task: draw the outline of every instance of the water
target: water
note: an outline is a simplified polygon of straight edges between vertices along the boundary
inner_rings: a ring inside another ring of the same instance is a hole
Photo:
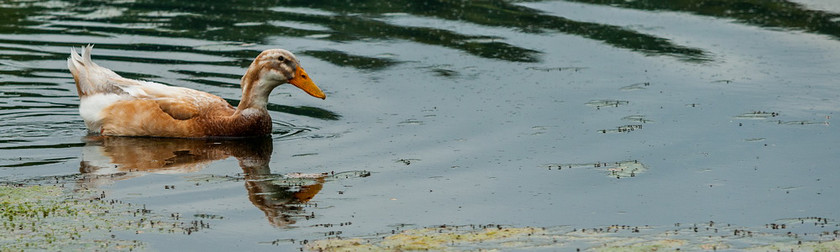
[[[213,1],[191,2],[151,1],[4,1],[0,5],[0,178],[6,183],[44,183],[57,177],[73,177],[68,183],[104,191],[108,197],[142,204],[161,213],[224,217],[210,220],[212,227],[190,235],[119,235],[121,239],[142,239],[151,249],[200,248],[298,249],[303,239],[361,236],[387,232],[402,224],[413,226],[488,224],[548,227],[558,226],[591,227],[616,224],[662,226],[713,221],[754,228],[780,219],[815,216],[838,220],[840,133],[834,128],[840,102],[840,42],[840,11],[829,1],[776,2],[652,1],[316,1]],[[238,82],[253,57],[266,48],[284,48],[296,53],[309,74],[329,97],[322,102],[284,84],[269,98],[275,133],[260,141],[133,139],[102,139],[85,133],[73,81],[65,66],[70,48],[95,43],[94,61],[125,76],[207,91],[237,103],[241,95]]]

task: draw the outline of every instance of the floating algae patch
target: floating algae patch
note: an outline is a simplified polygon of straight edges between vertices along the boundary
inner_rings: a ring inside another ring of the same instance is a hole
[[[540,231],[540,229],[532,228],[520,228],[506,227],[508,228],[494,227],[486,228],[479,230],[473,230],[465,232],[458,232],[456,228],[451,228],[440,227],[436,228],[428,228],[411,230],[407,230],[400,233],[385,238],[382,243],[387,249],[395,248],[401,250],[411,250],[442,249],[448,246],[453,246],[458,245],[468,247],[476,246],[477,243],[501,243],[518,239],[528,235],[532,235]]]
[[[620,161],[622,162],[617,162],[607,168],[606,169],[609,176],[618,178],[625,177],[634,177],[638,174],[646,172],[648,169],[645,165],[637,161]]]
[[[517,241],[532,236],[536,237],[545,232],[543,229],[527,227],[523,228],[497,226],[493,225],[484,227],[468,226],[449,226],[445,226],[404,230],[398,233],[379,238],[357,238],[347,239],[333,238],[315,241],[307,244],[306,248],[315,251],[350,251],[371,250],[375,251],[388,250],[392,251],[421,250],[445,251],[450,250],[478,250],[490,248],[500,248],[509,247]]]
[[[820,241],[811,241],[793,244],[787,244],[783,243],[779,244],[773,244],[762,246],[755,247],[746,249],[745,251],[823,251],[827,252],[832,251],[840,251],[840,240],[835,240],[833,241],[828,241],[824,242]]]
[[[648,241],[644,241],[641,239],[632,239],[627,238],[623,239],[618,239],[617,241],[606,243],[602,246],[594,248],[593,250],[600,251],[677,251],[686,244],[686,240],[669,239]],[[711,248],[702,250],[713,250]]]
[[[178,214],[164,215],[154,214],[144,207],[112,199],[105,200],[105,192],[96,192],[82,189],[75,191],[58,186],[29,185],[25,186],[14,186],[2,185],[0,190],[0,220],[3,229],[0,233],[0,246],[5,250],[134,250],[145,247],[142,242],[135,240],[123,240],[115,237],[121,234],[139,234],[147,232],[187,234],[209,226],[209,224],[180,221]]]
[[[637,160],[625,160],[627,161],[609,162],[579,163],[575,164],[566,164],[560,163],[546,164],[542,166],[550,170],[555,170],[560,171],[572,169],[578,169],[583,168],[599,170],[604,172],[607,176],[617,178],[635,177],[640,174],[648,171],[648,167]]]
[[[796,218],[795,221],[781,221],[789,224],[783,228],[778,225],[769,224],[762,227],[744,228],[712,221],[694,224],[675,224],[671,226],[640,226],[614,225],[591,228],[577,228],[568,226],[548,227],[510,227],[498,225],[484,225],[441,226],[400,230],[394,230],[389,233],[362,237],[332,238],[305,243],[305,249],[312,251],[406,251],[410,250],[441,251],[511,250],[534,249],[553,251],[715,251],[719,250],[776,251],[840,251],[840,233],[835,222],[812,220],[816,218]]]
[[[771,223],[760,227],[738,227],[734,225],[718,223],[712,221],[698,224],[676,224],[672,227],[652,227],[633,232],[638,235],[622,235],[622,230],[614,231],[598,229],[590,232],[601,233],[601,238],[589,235],[588,244],[599,244],[588,249],[596,251],[649,251],[664,250],[669,251],[682,250],[697,251],[701,250],[710,251],[724,250],[765,251],[838,251],[840,244],[837,240],[840,236],[840,231],[837,224],[824,218],[809,217],[778,220],[777,222],[788,224]]]

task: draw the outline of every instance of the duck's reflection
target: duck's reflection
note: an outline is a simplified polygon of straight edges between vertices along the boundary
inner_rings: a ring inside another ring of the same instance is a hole
[[[313,174],[307,175],[295,174],[284,176],[272,175],[269,166],[273,145],[271,137],[223,140],[213,139],[175,139],[112,137],[89,136],[85,138],[86,145],[83,150],[80,172],[100,176],[90,176],[83,182],[92,185],[140,176],[150,173],[186,173],[199,171],[214,161],[235,157],[243,171],[245,184],[249,199],[256,207],[263,211],[271,224],[280,227],[295,223],[295,219],[307,217],[303,206],[321,190],[326,174]]]

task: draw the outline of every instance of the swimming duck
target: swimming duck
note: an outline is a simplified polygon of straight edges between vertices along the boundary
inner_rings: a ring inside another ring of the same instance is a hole
[[[221,97],[201,91],[180,87],[169,86],[153,82],[123,78],[111,70],[95,64],[91,59],[92,44],[83,49],[81,56],[73,48],[68,59],[68,67],[73,76],[80,99],[80,114],[90,132],[106,136],[139,136],[193,138],[214,137],[241,137],[270,135],[272,123],[266,107],[270,92],[279,85],[289,83],[301,89],[313,97],[325,99],[325,94],[316,86],[291,52],[281,49],[273,49],[265,50],[256,57],[241,80],[242,98],[237,107],[231,105]]]

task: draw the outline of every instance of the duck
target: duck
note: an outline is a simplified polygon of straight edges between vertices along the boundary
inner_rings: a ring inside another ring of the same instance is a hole
[[[91,58],[93,45],[86,45],[80,55],[72,47],[68,61],[68,68],[73,77],[80,100],[79,112],[89,133],[105,136],[163,137],[174,138],[245,137],[267,136],[271,134],[272,122],[267,109],[268,98],[273,89],[283,84],[290,84],[317,98],[323,99],[327,97],[301,66],[294,54],[284,49],[268,49],[257,55],[241,79],[242,97],[238,106],[233,106],[219,96],[193,89],[168,85],[147,81],[124,78],[108,68],[102,67],[93,62]]]

